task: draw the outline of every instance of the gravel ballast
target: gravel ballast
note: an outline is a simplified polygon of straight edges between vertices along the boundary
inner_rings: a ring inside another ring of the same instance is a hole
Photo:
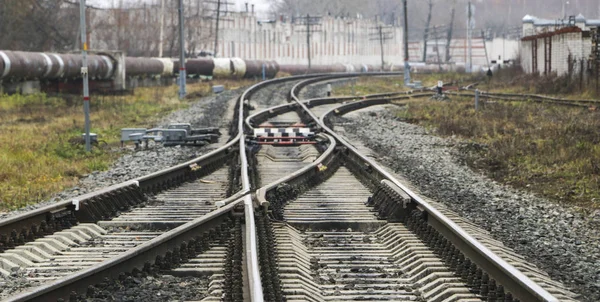
[[[209,280],[205,278],[189,277],[179,277],[168,275],[156,275],[154,276],[137,277],[127,276],[121,281],[114,280],[97,285],[93,290],[89,290],[85,299],[81,299],[81,301],[140,301],[151,302],[174,301],[199,301],[207,296],[207,290],[209,286]]]
[[[408,180],[422,194],[445,205],[462,216],[490,231],[493,236],[550,274],[552,278],[565,284],[581,295],[581,301],[600,301],[600,241],[598,237],[600,226],[600,211],[595,211],[591,215],[577,209],[552,202],[523,191],[500,184],[468,168],[459,147],[462,143],[456,139],[446,139],[438,137],[421,127],[403,122],[393,114],[399,107],[390,106],[383,110],[379,105],[372,112],[351,113],[338,121],[344,126],[333,129],[346,136],[352,141],[359,141],[378,154],[377,160]]]

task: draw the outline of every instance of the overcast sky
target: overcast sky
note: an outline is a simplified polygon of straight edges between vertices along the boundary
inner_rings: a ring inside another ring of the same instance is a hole
[[[267,11],[269,6],[266,0],[229,0],[227,1],[235,3],[235,10],[240,11],[245,10],[245,3],[247,2],[250,4],[255,4],[255,11]],[[102,7],[108,7],[112,5],[118,5],[120,0],[87,0],[87,4]],[[159,3],[161,0],[145,0],[149,3]],[[139,0],[123,0],[124,3],[131,2],[136,2]]]

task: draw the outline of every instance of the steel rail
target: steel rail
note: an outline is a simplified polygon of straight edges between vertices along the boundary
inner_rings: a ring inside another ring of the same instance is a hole
[[[135,186],[145,189],[165,179],[180,176],[191,171],[193,165],[198,165],[201,167],[203,163],[217,157],[226,155],[235,150],[237,144],[242,138],[241,132],[223,146],[199,157],[178,165],[160,170],[156,172],[130,180],[62,201],[30,211],[0,220],[0,235],[8,236],[13,229],[18,232],[23,228],[28,228],[34,224],[39,224],[43,221],[45,221],[48,216],[61,211],[75,211],[77,206],[80,207],[76,210],[83,209],[88,201],[106,194],[115,193],[120,189]],[[262,88],[262,86],[271,84],[278,82],[290,81],[312,77],[313,76],[303,76],[277,79],[258,83],[245,92],[246,97],[250,90],[256,90]],[[239,125],[240,129],[243,126]]]
[[[278,115],[293,111],[296,109],[301,108],[295,103],[290,103],[286,104],[283,104],[264,109],[251,115],[246,118],[245,122],[247,129],[254,129],[256,124]],[[302,102],[309,108],[313,107],[338,103],[343,102],[351,102],[360,100],[364,98],[368,99],[372,98],[370,94],[363,96],[346,96],[311,99]],[[399,99],[401,98],[390,96],[391,100]],[[393,93],[393,95],[399,95],[399,93]]]
[[[79,212],[86,208],[88,202],[98,201],[98,198],[107,195],[118,195],[123,188],[136,187],[141,190],[149,190],[162,182],[178,180],[207,164],[223,158],[233,152],[237,143],[240,158],[241,172],[241,190],[232,196],[221,202],[224,206],[192,221],[184,224],[118,256],[52,283],[38,287],[8,299],[8,301],[44,301],[68,297],[74,288],[83,289],[88,285],[98,283],[106,277],[116,278],[122,272],[142,268],[144,264],[153,261],[157,255],[162,255],[176,244],[182,243],[196,233],[198,229],[214,224],[217,219],[230,212],[236,207],[243,204],[246,222],[246,274],[249,284],[250,301],[264,301],[258,263],[256,229],[254,223],[254,204],[251,197],[246,150],[244,124],[244,103],[253,93],[265,86],[281,82],[302,80],[322,76],[321,74],[315,74],[265,81],[254,85],[243,93],[239,100],[237,135],[223,146],[197,158],[175,166],[86,194],[29,212],[17,215],[0,221],[0,231],[14,229],[26,224],[30,225],[44,220],[53,213],[65,210]],[[331,78],[376,75],[388,75],[392,73],[374,73],[372,74],[351,74],[327,75]]]
[[[361,160],[369,165],[375,171],[409,195],[412,200],[418,204],[420,208],[428,214],[428,221],[468,257],[476,263],[494,279],[504,286],[506,290],[512,293],[514,297],[522,301],[541,301],[555,302],[559,300],[513,266],[508,263],[479,242],[472,236],[450,219],[407,187],[386,171],[374,161],[363,155],[355,148],[326,125],[325,120],[329,114],[342,111],[338,109],[332,109],[319,119],[297,97],[296,92],[302,87],[309,85],[312,81],[304,81],[297,84],[292,88],[291,97],[329,134]],[[377,99],[369,101],[362,101],[365,105],[369,102],[376,103]]]
[[[104,278],[110,278],[114,279],[118,278],[119,274],[124,271],[131,271],[136,268],[141,270],[145,263],[154,261],[157,255],[162,255],[176,246],[180,246],[182,243],[194,238],[199,232],[199,230],[218,225],[235,207],[241,204],[244,200],[238,199],[233,201],[228,199],[229,204],[167,232],[128,251],[106,261],[52,283],[35,288],[30,292],[25,292],[9,298],[5,301],[15,302],[26,301],[53,301],[69,296],[73,288],[86,289],[88,285],[102,282]]]
[[[250,285],[251,301],[263,301],[256,249],[255,232],[252,201],[249,194],[250,189],[249,185],[243,185],[240,191],[220,202],[224,206],[192,221],[184,224],[149,241],[129,251],[70,276],[60,279],[56,282],[41,286],[9,298],[7,301],[45,301],[69,297],[73,288],[85,289],[89,285],[101,282],[105,277],[116,278],[121,272],[130,271],[136,268],[141,269],[146,262],[152,263],[157,255],[161,255],[174,246],[173,241],[183,242],[187,239],[177,239],[193,230],[212,222],[215,218],[232,211],[237,205],[243,205],[246,219],[246,257],[248,265],[248,278]],[[77,197],[77,207],[85,207],[85,202],[99,195],[114,192],[119,189],[133,185],[137,186],[149,187],[155,184],[157,180],[172,177],[176,177],[195,169],[201,169],[206,161],[228,155],[236,145],[243,146],[244,136],[242,131],[238,131],[237,136],[221,147],[197,158],[132,180]],[[0,221],[0,228],[4,226],[11,228],[18,222],[27,219],[45,219],[47,213],[54,212],[65,207],[76,207],[70,199],[47,207],[12,217],[6,220]],[[242,175],[247,181],[247,163],[245,155],[245,148],[238,147],[242,164]],[[259,83],[252,88],[257,89],[273,83]],[[240,102],[240,113],[243,114],[243,103]],[[241,119],[238,127],[243,127]],[[171,243],[165,246],[165,242]]]
[[[260,277],[260,268],[258,262],[258,251],[256,230],[254,212],[254,205],[251,196],[247,195],[243,198],[245,221],[245,248],[246,278],[248,281],[248,287],[250,300],[254,302],[260,302],[264,300],[261,278]],[[261,82],[252,86],[244,92],[239,99],[237,136],[235,140],[239,143],[241,172],[241,185],[243,191],[250,191],[250,182],[248,170],[248,161],[246,151],[246,138],[244,126],[244,118],[245,114],[244,107],[250,96],[258,90],[266,86],[283,82],[291,81],[311,77],[309,76],[300,76],[298,77],[274,79]]]
[[[152,248],[171,237],[176,241],[180,230],[184,230],[200,223],[208,222],[217,214],[232,210],[234,206],[244,204],[247,224],[246,229],[247,238],[255,238],[253,209],[250,197],[250,188],[248,184],[247,165],[243,131],[239,131],[236,136],[223,146],[199,157],[177,165],[140,177],[51,205],[32,211],[14,216],[0,221],[0,234],[10,232],[14,229],[20,229],[46,220],[48,216],[63,211],[78,213],[85,212],[89,202],[105,201],[97,198],[109,195],[118,195],[120,190],[131,187],[135,187],[141,190],[149,190],[163,182],[173,179],[180,179],[195,170],[201,170],[205,165],[226,157],[239,148],[241,162],[244,168],[241,175],[244,180],[241,190],[220,203],[226,205],[197,219],[183,225],[118,256],[70,276],[10,298],[9,301],[42,300],[42,301],[69,297],[70,293],[73,288],[85,289],[89,285],[102,281],[102,277],[95,277],[109,275],[115,278],[120,272],[130,271],[134,268],[141,268],[134,259],[142,250],[144,254],[152,254],[151,258],[143,258],[152,263],[155,256],[166,251],[157,249],[153,251]],[[247,258],[249,277],[251,284],[252,301],[263,301],[261,284],[258,272],[258,261],[256,257],[256,240],[246,240],[249,244]],[[253,86],[253,89],[258,89],[273,82],[264,82]],[[298,79],[279,79],[275,82],[297,80]],[[243,130],[243,120],[239,120],[238,126]],[[83,217],[83,220],[94,222],[90,217]],[[240,103],[240,114],[243,114],[243,103]],[[238,199],[235,205],[231,205],[232,201]]]
[[[190,173],[195,169],[201,169],[204,165],[223,158],[229,155],[237,142],[234,139],[225,145],[199,157],[178,165],[171,167],[140,177],[104,188],[37,209],[0,220],[0,235],[8,236],[13,230],[20,232],[23,228],[28,229],[33,225],[39,225],[49,217],[61,212],[69,213],[71,212],[77,217],[79,222],[95,222],[93,218],[86,212],[87,205],[93,203],[94,200],[113,194],[119,194],[119,191],[126,188],[135,187],[147,192],[151,187],[169,180],[184,177]]]
[[[543,102],[551,104],[562,105],[566,106],[579,107],[600,106],[600,100],[584,99],[567,99],[537,94],[530,94],[508,93],[492,92],[480,90],[481,96],[493,98],[498,99],[517,100],[528,99],[532,101],[539,102]],[[463,87],[463,90],[472,93],[476,92],[472,89],[480,83],[474,83]],[[458,91],[454,94],[461,95]]]
[[[267,193],[272,190],[276,189],[277,186],[282,183],[294,184],[301,179],[310,177],[320,172],[318,170],[319,165],[323,164],[333,157],[335,149],[337,145],[335,139],[330,135],[322,133],[318,135],[327,139],[330,143],[327,149],[315,160],[309,164],[294,172],[293,173],[279,179],[256,190],[256,198],[260,206],[266,209],[269,207],[269,202],[266,197]]]
[[[247,117],[245,121],[246,127],[249,129],[254,129],[254,126],[257,122],[257,120],[261,122],[266,120],[272,117],[285,113],[293,111],[300,107],[295,103],[289,103],[271,107],[255,113]],[[357,97],[330,97],[332,98],[317,99],[320,101],[316,102],[310,103],[310,101],[304,102],[308,106],[316,106],[328,104],[332,104],[345,101],[350,101],[357,100]]]
[[[481,92],[480,96],[490,98],[504,100],[502,99],[508,100],[523,101],[523,98],[534,102],[573,107],[581,107],[588,108],[594,105],[600,105],[600,101],[569,100],[542,96],[536,95],[531,95],[525,94],[521,95],[517,94],[509,94],[497,93]],[[471,92],[474,97],[475,92]]]
[[[394,73],[354,73],[350,74],[330,74],[326,75],[320,74],[314,74],[268,80],[255,84],[248,89],[240,96],[238,112],[238,126],[237,130],[238,134],[236,138],[239,142],[241,173],[241,182],[242,190],[250,190],[251,187],[248,170],[248,161],[246,152],[245,115],[244,107],[250,96],[260,89],[266,86],[279,83],[307,79],[306,82],[316,77],[344,78],[349,77],[355,77],[359,75],[389,75]],[[249,293],[251,301],[264,301],[262,286],[260,278],[260,268],[258,264],[257,238],[255,233],[254,216],[254,204],[251,197],[247,196],[244,200],[245,215],[246,221],[246,238],[245,242],[246,252],[246,272],[249,283]]]

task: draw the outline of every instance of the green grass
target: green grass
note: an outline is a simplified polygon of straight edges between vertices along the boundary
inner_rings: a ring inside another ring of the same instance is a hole
[[[120,144],[120,129],[126,127],[151,127],[162,116],[171,111],[185,108],[198,97],[210,94],[211,83],[188,84],[188,94],[195,96],[178,101],[176,86],[165,87],[137,88],[133,96],[93,96],[91,102],[91,132],[98,133],[99,139],[105,141],[108,145],[102,148],[93,148],[91,153],[86,153],[80,139],[84,127],[83,108],[79,96],[54,97],[43,94],[25,95],[0,95],[0,211],[18,208],[44,200],[53,194],[74,185],[80,177],[93,171],[106,170],[121,153],[120,148],[113,148]],[[249,81],[223,81],[228,89],[249,85]]]

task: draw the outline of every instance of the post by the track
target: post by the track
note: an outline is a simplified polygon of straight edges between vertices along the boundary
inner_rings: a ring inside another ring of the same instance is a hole
[[[473,27],[474,23],[473,16],[473,6],[471,2],[471,1],[468,2],[467,13],[467,46],[466,71],[467,73],[471,73],[473,72],[472,67],[473,69],[472,56],[472,47]],[[485,40],[484,43],[485,45]]]
[[[394,34],[393,29],[391,26],[384,26],[380,24],[379,24],[370,35],[371,35],[370,40],[374,40],[379,41],[380,48],[381,62],[381,70],[384,70],[385,66],[384,53],[384,44],[385,42],[394,38]]]
[[[183,0],[179,0],[179,23],[180,45],[180,60],[179,83],[180,87],[179,92],[179,98],[182,99],[186,96],[186,70],[185,51],[184,28],[184,17],[183,4]]]
[[[88,66],[87,57],[87,53],[88,45],[87,47],[86,26],[86,5],[85,0],[80,0],[80,28],[81,32],[82,54],[82,63],[81,72],[83,79],[83,101],[84,105],[85,125],[85,148],[87,152],[91,151],[90,124],[90,107],[89,100],[90,102],[89,87]]]
[[[409,58],[408,41],[408,25],[407,0],[403,0],[404,25],[404,82],[405,86],[409,85],[411,81],[410,72]]]
[[[321,32],[322,31],[314,27],[322,26],[321,25],[321,21],[322,17],[318,16],[310,16],[308,13],[305,17],[301,17],[298,19],[304,20],[306,27],[305,31],[307,35],[307,52],[308,66],[308,70],[310,70],[312,66],[311,51],[311,35],[317,32]],[[302,30],[298,31],[302,33]]]

